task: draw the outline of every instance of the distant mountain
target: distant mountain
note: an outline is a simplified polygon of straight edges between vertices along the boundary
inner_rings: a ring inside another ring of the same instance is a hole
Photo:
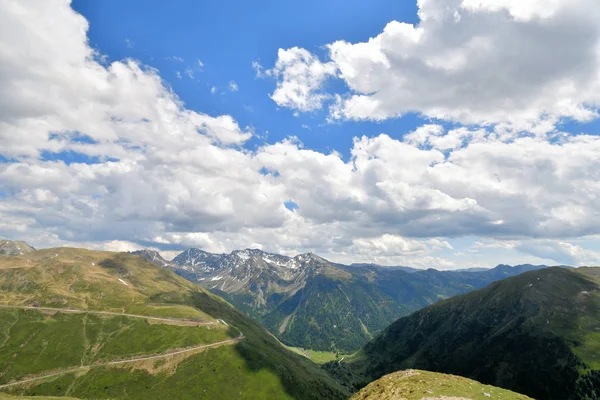
[[[356,349],[371,338],[370,329],[382,329],[397,316],[406,313],[393,300],[368,285],[361,287],[353,282],[353,275],[326,260],[311,253],[288,257],[252,249],[235,251],[229,254],[210,254],[197,249],[188,249],[172,261],[179,265],[178,274],[203,286],[224,297],[237,307],[258,319],[277,336],[286,343],[291,345],[322,350],[343,349]]]
[[[502,266],[482,272],[454,272],[383,267],[369,264],[346,266],[332,263],[311,253],[290,257],[265,252],[255,249],[238,250],[228,254],[213,254],[197,249],[188,249],[172,260],[177,274],[201,285],[226,299],[240,309],[258,320],[287,345],[317,350],[350,352],[358,349],[397,318],[446,298],[483,287],[494,281],[539,267],[529,266],[508,267]]]
[[[177,265],[163,258],[158,251],[147,249],[143,249],[145,250],[132,251],[128,253],[141,256],[154,264],[160,267],[171,269],[177,269]]]
[[[328,366],[339,377],[353,380],[362,376],[362,384],[394,371],[410,368],[429,370],[459,375],[526,394],[537,399],[596,399],[600,397],[600,275],[600,268],[567,269],[555,267],[526,273],[494,283],[485,288],[435,304],[398,320],[351,358]],[[505,266],[499,266],[499,271],[506,270]]]
[[[352,400],[423,400],[426,393],[426,399],[449,400],[465,400],[490,398],[500,400],[533,400],[529,397],[496,387],[482,384],[476,381],[457,376],[418,370],[404,370],[387,375],[371,383],[349,399]]]
[[[22,241],[0,240],[0,256],[17,256],[29,253],[35,251],[35,249],[26,243]]]
[[[490,268],[476,267],[474,267],[472,268],[457,269],[453,271],[464,272],[482,272],[487,270]]]
[[[399,270],[407,272],[416,272],[420,270],[415,268],[404,266],[384,266],[376,264],[368,263],[353,263],[348,266],[348,267],[353,268],[362,268],[369,267],[382,269],[393,270]]]

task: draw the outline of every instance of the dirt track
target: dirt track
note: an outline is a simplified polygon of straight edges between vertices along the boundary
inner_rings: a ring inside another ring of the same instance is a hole
[[[0,389],[65,374],[103,366],[117,365],[150,360],[159,359],[208,348],[234,344],[244,339],[244,333],[238,330],[241,334],[236,338],[230,339],[209,344],[205,344],[188,348],[168,351],[163,353],[149,356],[143,356],[88,365],[65,369],[48,374],[29,378],[18,381],[0,385]],[[22,306],[0,305],[0,308],[26,309],[30,310],[63,312],[74,313],[82,313],[106,315],[117,316],[125,316],[133,318],[139,318],[169,322],[195,322],[185,320],[136,315],[110,312],[80,310],[26,306]],[[198,322],[198,326],[205,325],[216,324],[213,322]],[[219,320],[225,325],[227,325],[224,320]]]

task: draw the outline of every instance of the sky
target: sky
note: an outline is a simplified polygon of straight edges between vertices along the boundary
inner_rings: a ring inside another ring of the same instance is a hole
[[[291,2],[112,0],[0,0],[0,236],[42,247],[73,246],[118,251],[154,248],[168,258],[191,246],[216,253],[251,247],[288,255],[310,251],[338,263],[367,262],[423,268],[452,269],[526,263],[541,264],[600,265],[600,7],[595,0],[517,0],[319,1]]]

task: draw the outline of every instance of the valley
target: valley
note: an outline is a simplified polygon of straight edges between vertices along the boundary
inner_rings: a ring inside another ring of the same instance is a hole
[[[189,249],[167,262],[158,252],[149,250],[135,252],[157,265],[170,270],[226,299],[239,309],[257,320],[286,345],[322,352],[349,353],[356,351],[396,319],[441,300],[485,286],[492,282],[545,266],[524,265],[513,267],[502,265],[490,270],[474,271],[456,271],[418,270],[406,267],[383,267],[371,264],[344,265],[333,263],[314,254],[303,254],[291,257],[250,249],[235,251],[229,254],[213,254],[197,249]]]

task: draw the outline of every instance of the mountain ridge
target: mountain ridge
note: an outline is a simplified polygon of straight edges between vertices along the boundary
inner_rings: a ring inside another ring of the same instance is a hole
[[[237,250],[227,254],[215,254],[191,247],[175,257],[167,267],[181,276],[206,288],[226,299],[238,308],[259,321],[287,345],[314,350],[351,352],[357,350],[379,332],[396,319],[418,309],[446,298],[485,286],[493,281],[533,269],[546,267],[527,265],[511,267],[503,265],[484,271],[440,271],[433,269],[419,270],[408,267],[385,267],[374,264],[361,264],[345,265],[331,262],[312,253],[299,254],[293,257],[270,253],[257,249]],[[148,258],[155,258],[154,253],[147,253]]]
[[[327,368],[341,378],[360,386],[385,374],[401,369],[414,368],[459,375],[541,399],[592,399],[600,396],[600,364],[597,359],[600,321],[600,268],[569,268],[553,267],[528,272],[493,283],[484,288],[434,304],[397,320],[357,353],[340,364],[328,364]]]

